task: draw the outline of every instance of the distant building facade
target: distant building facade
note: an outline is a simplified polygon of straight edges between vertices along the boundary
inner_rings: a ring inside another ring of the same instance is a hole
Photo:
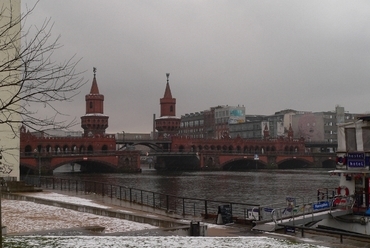
[[[179,135],[197,139],[200,138],[205,138],[205,131],[204,126],[205,119],[204,112],[196,112],[194,113],[186,114],[181,116],[181,120],[180,124]]]

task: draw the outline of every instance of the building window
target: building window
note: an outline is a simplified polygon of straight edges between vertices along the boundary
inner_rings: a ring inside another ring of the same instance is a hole
[[[93,104],[91,100],[90,103],[90,108],[93,108]]]
[[[170,112],[173,112],[173,106],[171,104],[170,108]]]

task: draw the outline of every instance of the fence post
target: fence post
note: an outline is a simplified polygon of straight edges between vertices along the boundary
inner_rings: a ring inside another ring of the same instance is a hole
[[[102,183],[102,196],[104,196],[104,183]]]
[[[207,204],[207,200],[205,200],[205,213],[204,218],[207,219],[208,219],[208,211]]]
[[[55,179],[53,178],[52,177],[53,189],[55,189]]]
[[[60,189],[63,190],[62,185],[63,187],[62,183],[63,185],[62,181],[64,180],[60,179]]]
[[[76,193],[78,193],[78,180],[76,180]]]
[[[169,195],[166,195],[166,208],[168,212],[169,210]]]
[[[113,185],[111,185],[111,198],[113,198]]]
[[[153,191],[153,208],[155,208],[155,193]]]
[[[183,216],[185,216],[185,198],[182,198],[183,202]]]
[[[130,194],[129,197],[131,203],[132,201],[132,188],[129,188],[129,192]]]
[[[122,186],[120,186],[119,191],[119,199],[122,200],[121,194],[122,196],[121,192],[122,194]]]
[[[140,193],[141,191],[141,204],[143,204],[143,191],[141,189]]]

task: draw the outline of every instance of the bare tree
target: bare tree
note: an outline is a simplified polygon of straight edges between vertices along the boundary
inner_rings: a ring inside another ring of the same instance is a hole
[[[10,126],[14,134],[18,134],[15,128],[19,128],[21,124],[25,125],[28,129],[41,131],[46,129],[53,128],[64,129],[76,124],[74,120],[70,122],[62,121],[58,121],[58,116],[65,115],[55,107],[55,102],[71,101],[85,82],[81,74],[83,74],[75,69],[79,61],[74,55],[70,59],[63,61],[57,61],[54,59],[55,55],[55,51],[62,47],[59,43],[60,36],[53,39],[51,33],[53,26],[50,19],[46,19],[40,27],[31,26],[25,31],[23,25],[26,23],[27,17],[31,15],[37,4],[31,7],[26,9],[24,13],[17,15],[11,0],[6,4],[0,4],[0,120],[0,125],[6,125]],[[49,113],[52,109],[52,116],[41,116],[40,111],[44,111],[47,109]]]

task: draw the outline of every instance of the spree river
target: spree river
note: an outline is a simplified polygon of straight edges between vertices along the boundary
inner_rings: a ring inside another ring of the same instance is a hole
[[[327,169],[321,169],[269,170],[254,170],[239,172],[227,171],[203,172],[205,171],[189,172],[158,172],[155,170],[144,167],[141,174],[91,174],[69,173],[54,173],[55,177],[64,177],[88,180],[152,191],[165,194],[191,198],[210,199],[220,201],[236,202],[263,205],[271,203],[284,201],[286,197],[302,197],[312,199],[316,199],[318,188],[328,188],[332,189],[338,186],[339,181],[338,176],[331,176]]]

